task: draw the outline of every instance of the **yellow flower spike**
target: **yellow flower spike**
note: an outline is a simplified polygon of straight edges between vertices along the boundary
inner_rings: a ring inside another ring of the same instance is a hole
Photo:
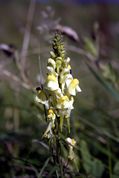
[[[60,139],[60,133],[63,131],[64,125],[64,121],[67,125],[67,129],[70,133],[70,118],[71,112],[73,108],[74,99],[73,95],[74,97],[78,91],[79,93],[81,90],[79,86],[79,82],[78,79],[74,79],[71,73],[70,58],[65,56],[66,55],[63,43],[62,44],[62,39],[60,34],[56,34],[53,40],[52,47],[53,51],[50,51],[50,58],[48,59],[47,68],[48,69],[47,74],[45,85],[43,87],[45,93],[42,91],[38,91],[36,99],[37,101],[38,102],[46,105],[46,111],[48,126],[45,133],[44,132],[44,137],[48,138],[50,140],[51,138],[54,143],[55,141],[53,138]],[[70,160],[74,160],[75,154],[73,153],[73,149],[76,143],[75,139],[67,138],[67,142],[69,147],[69,156],[68,156]],[[55,137],[58,133],[59,137]],[[55,144],[57,144],[57,140],[56,140]],[[46,93],[47,97],[45,95]]]

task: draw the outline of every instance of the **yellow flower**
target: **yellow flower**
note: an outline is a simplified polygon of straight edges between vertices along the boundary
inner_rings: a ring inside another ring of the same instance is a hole
[[[35,97],[35,101],[39,103],[43,104],[47,107],[45,108],[49,108],[49,101],[47,100],[45,92],[43,90],[39,90],[37,96]]]
[[[67,64],[68,63],[70,62],[70,58],[68,56],[66,59]]]
[[[51,81],[49,80],[56,82],[57,82],[57,79],[55,75],[51,74],[52,75],[48,75],[48,81]]]
[[[81,92],[81,88],[79,87],[79,83],[78,79],[72,79],[66,84],[68,84],[67,88],[68,86],[68,90],[69,94],[75,96],[77,92]]]
[[[51,58],[49,58],[48,61],[48,66],[52,66],[55,70],[56,64],[56,62]]]
[[[71,109],[69,110],[73,109],[73,103],[74,101],[72,96],[70,100],[68,97],[69,96],[64,95],[66,96],[63,96],[57,99],[57,108],[60,109]]]
[[[53,137],[52,124],[52,123],[51,121],[48,125],[48,126],[43,136],[44,137],[50,139],[52,137]]]
[[[49,120],[53,120],[54,121],[56,117],[55,113],[54,113],[53,109],[50,108],[48,111],[48,115],[47,116]]]
[[[71,139],[69,136],[67,139],[66,137],[66,140],[71,147],[72,145],[72,147],[76,145],[76,143],[75,139]]]
[[[75,154],[73,150],[73,148],[76,144],[76,141],[75,140],[68,137],[66,140],[69,145],[69,153],[68,158],[71,160],[75,160]]]
[[[58,80],[56,76],[53,74],[49,74],[47,78],[47,83],[46,84],[48,89],[52,91],[58,90],[59,88]]]
[[[55,59],[50,58],[49,57],[48,62],[47,69],[49,74],[50,73],[55,74],[56,72],[55,73],[56,63],[54,60]]]

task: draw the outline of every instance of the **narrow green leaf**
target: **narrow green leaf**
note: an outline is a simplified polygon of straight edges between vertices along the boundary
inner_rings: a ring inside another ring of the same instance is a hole
[[[117,175],[119,176],[119,161],[117,161],[114,167],[114,168],[113,172]]]
[[[51,170],[48,175],[48,177],[52,177],[50,176],[54,174],[53,173],[57,171],[58,168],[59,170],[59,167],[55,166],[51,169]]]
[[[95,46],[95,45],[91,39],[85,37],[84,39],[85,45],[84,46],[85,50],[89,52],[95,57],[97,56],[97,50]]]
[[[39,175],[38,173],[38,178],[42,178],[42,175],[50,160],[50,158],[48,158],[45,162],[41,170],[40,171]]]
[[[95,77],[103,86],[118,102],[119,100],[119,93],[114,87],[113,88],[111,84],[103,79],[100,74],[97,74],[99,73],[95,71],[91,66],[92,65],[87,64],[87,65],[89,69]]]

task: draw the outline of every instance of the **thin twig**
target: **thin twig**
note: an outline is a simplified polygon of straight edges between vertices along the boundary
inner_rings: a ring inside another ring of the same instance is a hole
[[[0,76],[4,75],[5,76],[9,79],[9,78],[13,81],[19,84],[26,89],[31,89],[32,87],[26,83],[22,81],[19,77],[16,76],[12,73],[7,70],[2,68],[4,66],[0,66]]]
[[[94,57],[88,52],[87,52],[84,50],[78,47],[70,46],[72,45],[67,45],[67,49],[68,49],[73,52],[75,52],[86,57],[88,59],[92,61],[94,60]]]
[[[24,36],[22,48],[21,53],[20,59],[21,69],[22,79],[27,82],[28,82],[27,76],[25,75],[25,71],[26,67],[24,66],[26,66],[27,56],[28,49],[30,40],[31,28],[34,14],[35,8],[35,0],[31,0],[30,3],[28,13],[26,26]]]

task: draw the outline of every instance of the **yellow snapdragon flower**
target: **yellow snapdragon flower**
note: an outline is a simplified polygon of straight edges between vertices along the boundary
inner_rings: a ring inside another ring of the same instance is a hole
[[[49,57],[48,62],[47,68],[49,73],[55,73],[56,63],[54,60],[55,59],[50,58]]]
[[[69,136],[67,139],[66,137],[66,140],[70,146],[75,146],[76,144],[76,143],[75,139],[71,139]]]
[[[47,89],[48,89],[52,91],[58,90],[59,88],[58,80],[56,76],[53,74],[49,74],[47,77],[47,83],[46,81]]]
[[[55,113],[54,113],[53,109],[50,108],[48,111],[47,118],[50,120],[54,121],[56,117]]]
[[[72,99],[67,98],[69,97],[65,95],[66,96],[63,96],[57,99],[57,108],[60,109],[71,109],[69,110],[73,109],[73,103],[74,101],[72,97],[70,98]]]
[[[77,92],[81,92],[81,88],[79,86],[79,80],[77,79],[71,79],[70,77],[70,79],[66,81],[67,87],[67,89],[70,95],[75,96]]]
[[[49,102],[44,91],[42,90],[38,90],[38,93],[36,97],[35,96],[35,101],[42,104],[46,106],[46,109],[49,108]]]
[[[70,160],[74,160],[75,158],[75,154],[73,150],[73,148],[76,144],[76,141],[75,140],[68,137],[66,140],[69,145],[69,153],[68,157]]]

